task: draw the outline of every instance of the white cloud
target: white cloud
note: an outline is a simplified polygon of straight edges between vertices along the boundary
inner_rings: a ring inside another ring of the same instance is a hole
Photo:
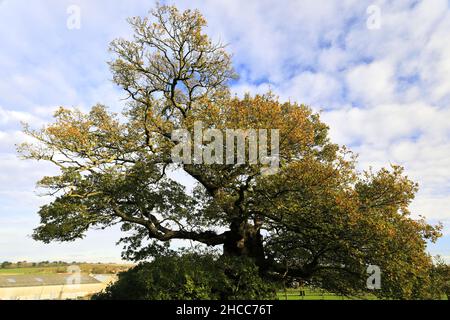
[[[346,77],[350,100],[359,102],[361,106],[373,106],[378,104],[391,102],[393,98],[395,86],[394,77],[394,68],[388,61],[376,61],[366,65],[358,65],[348,71]]]
[[[441,143],[447,141],[450,133],[450,124],[447,120],[450,115],[450,109],[434,107],[421,103],[413,104],[382,104],[371,108],[343,107],[338,110],[334,110],[323,113],[323,118],[331,127],[331,132],[340,143],[348,144],[359,143],[368,143],[372,145],[378,145],[387,146],[399,139],[406,138],[415,138],[419,135],[431,140],[429,142],[437,142]]]
[[[350,59],[350,54],[341,48],[337,47],[331,47],[320,51],[318,59],[318,64],[322,70],[329,72],[337,72],[341,69],[346,67]]]
[[[304,72],[294,77],[285,83],[280,84],[278,90],[280,93],[280,97],[285,100],[300,101],[305,104],[314,106],[319,108],[324,107],[331,107],[336,104],[332,103],[334,97],[341,97],[342,86],[336,78],[324,73],[320,73]]]
[[[21,123],[19,122],[36,123],[42,123],[42,119],[40,119],[34,115],[28,112],[19,111],[13,110],[8,110],[0,106],[0,122],[1,128],[11,124],[16,125]]]
[[[419,214],[426,217],[437,220],[450,222],[450,197],[441,197],[429,195],[420,195],[413,201],[411,208],[415,214]],[[446,230],[446,233],[449,233],[449,230]]]

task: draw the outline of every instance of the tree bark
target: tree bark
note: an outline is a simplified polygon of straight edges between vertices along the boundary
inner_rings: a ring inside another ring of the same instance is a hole
[[[253,259],[256,265],[260,268],[260,272],[265,272],[267,267],[266,262],[262,236],[258,228],[245,222],[241,223],[233,222],[230,227],[229,231],[225,232],[225,241],[223,247],[225,256],[247,257]]]

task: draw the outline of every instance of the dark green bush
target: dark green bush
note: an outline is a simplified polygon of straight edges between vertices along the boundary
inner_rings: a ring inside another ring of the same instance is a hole
[[[182,255],[158,256],[151,262],[144,262],[127,271],[120,273],[118,281],[111,285],[103,292],[93,296],[93,300],[209,300],[264,299],[276,299],[276,291],[274,286],[259,276],[258,269],[250,260],[242,258],[217,258],[211,255],[186,254]]]

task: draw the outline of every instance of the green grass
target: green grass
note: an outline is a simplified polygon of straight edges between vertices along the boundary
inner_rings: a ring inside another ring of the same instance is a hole
[[[17,275],[36,274],[53,274],[58,272],[58,268],[62,270],[61,267],[27,267],[23,268],[18,268],[4,269],[0,269],[0,275]]]
[[[338,295],[324,291],[319,289],[304,288],[302,289],[287,289],[285,293],[284,289],[276,293],[279,300],[378,300],[378,298],[373,295],[369,295],[354,297],[347,297]],[[447,295],[442,295],[440,300],[448,300]],[[300,291],[305,291],[305,296],[300,296]]]
[[[41,274],[48,274],[63,273],[67,272],[67,266],[63,266],[42,266],[30,267],[8,268],[0,268],[0,275],[18,275]],[[78,265],[83,273],[115,273],[122,270],[126,270],[129,266],[124,265],[106,264],[97,264],[83,263]]]
[[[376,300],[376,296],[369,295],[361,297],[347,297],[335,294],[320,290],[316,290],[308,288],[304,288],[302,289],[287,289],[285,293],[285,291],[280,291],[276,294],[279,300]],[[302,296],[300,295],[300,291],[304,291],[306,295]]]

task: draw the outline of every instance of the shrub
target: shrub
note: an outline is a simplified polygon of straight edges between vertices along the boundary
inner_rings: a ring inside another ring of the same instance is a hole
[[[93,296],[93,300],[206,300],[263,299],[276,299],[276,291],[273,285],[259,276],[258,269],[250,260],[242,258],[217,258],[212,255],[186,254],[182,255],[158,256],[151,262],[144,262],[129,270],[121,273],[117,282],[107,287],[105,291]]]

